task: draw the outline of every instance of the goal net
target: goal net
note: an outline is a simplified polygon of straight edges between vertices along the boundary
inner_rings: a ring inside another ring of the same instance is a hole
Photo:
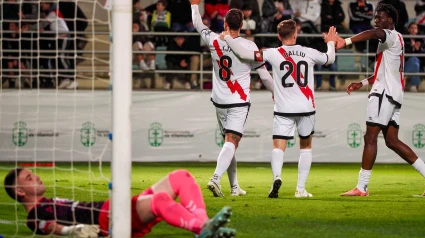
[[[110,59],[112,48],[112,12],[110,7],[112,3],[106,0],[45,0],[39,1],[23,0],[2,0],[0,5],[2,12],[0,21],[1,47],[1,67],[0,74],[2,81],[0,88],[0,180],[0,237],[28,237],[36,234],[25,226],[27,213],[22,205],[10,198],[5,192],[3,180],[8,172],[15,167],[23,167],[32,171],[42,180],[46,187],[45,196],[49,198],[65,198],[70,200],[91,202],[108,199],[111,175],[112,146],[112,127],[113,96],[110,90],[112,74]]]

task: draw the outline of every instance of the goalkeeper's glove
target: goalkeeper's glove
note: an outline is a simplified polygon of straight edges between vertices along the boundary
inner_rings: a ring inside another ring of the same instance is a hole
[[[99,227],[99,225],[95,225],[79,224],[80,225],[70,226],[64,226],[62,229],[62,235],[70,236],[80,238],[97,238],[100,230]]]

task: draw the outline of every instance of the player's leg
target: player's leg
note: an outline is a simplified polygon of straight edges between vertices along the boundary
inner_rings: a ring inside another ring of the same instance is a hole
[[[376,159],[377,151],[377,141],[378,135],[381,130],[381,127],[377,125],[367,125],[366,133],[364,136],[364,141],[365,143],[362,158],[362,167],[359,173],[358,182],[357,186],[353,189],[345,193],[341,194],[341,196],[368,196],[368,186],[371,175],[372,169]]]
[[[153,225],[162,220],[173,226],[188,230],[193,232],[199,235],[205,222],[198,218],[192,213],[185,208],[182,204],[175,202],[173,198],[169,196],[168,192],[159,192],[149,195],[141,195],[137,198],[136,207],[137,214],[141,221],[140,230],[143,227],[148,227],[149,230]],[[142,231],[137,231],[137,226],[135,227],[132,223],[132,228],[133,232],[144,232]]]
[[[227,170],[229,181],[231,188],[231,196],[242,196],[246,195],[246,191],[242,190],[239,185],[238,183],[237,172],[237,162],[235,156],[236,155],[234,155],[228,169]]]
[[[283,164],[284,152],[286,149],[287,144],[287,140],[293,139],[294,134],[295,130],[295,122],[294,118],[284,117],[275,115],[273,125],[273,149],[271,155],[271,166],[273,177],[273,182],[270,189],[268,197],[271,198],[278,198],[278,194],[280,187],[282,183],[281,177],[281,173]]]
[[[380,132],[388,123],[391,117],[394,107],[387,100],[384,93],[380,94],[375,94],[379,96],[374,96],[370,97],[367,110],[366,133],[364,136],[364,146],[362,158],[362,166],[359,174],[357,187],[345,193],[341,194],[341,196],[368,196],[368,192],[367,189],[371,175],[372,169],[376,159],[377,151],[377,139]]]
[[[188,171],[184,170],[175,170],[159,181],[151,187],[153,194],[163,192],[167,193],[174,201],[179,196],[180,203],[189,211],[197,217],[203,221],[207,220],[208,218],[206,211],[206,206],[199,186],[193,177]]]
[[[246,121],[248,115],[249,107],[236,107],[234,108],[223,109],[221,108],[216,108],[217,112],[217,118],[219,122],[220,129],[222,129],[225,134],[225,142],[219,155],[217,160],[217,164],[216,169],[213,176],[210,180],[207,186],[212,192],[215,197],[219,197],[224,196],[221,190],[220,181],[221,178],[226,171],[231,173],[235,173],[230,175],[230,177],[234,176],[235,180],[233,181],[237,181],[236,175],[236,170],[228,170],[228,169],[232,162],[236,150],[243,134],[244,125]],[[232,184],[237,188],[239,185]]]
[[[312,138],[314,133],[315,121],[315,114],[310,116],[305,116],[297,118],[297,122],[298,132],[300,139],[300,154],[298,166],[298,179],[297,186],[295,194],[295,197],[299,198],[306,197],[312,197],[312,195],[306,191],[305,186],[310,170],[312,162]]]
[[[395,111],[387,128],[384,129],[383,132],[385,140],[387,147],[397,153],[400,157],[411,165],[425,178],[425,164],[423,160],[417,156],[413,150],[407,145],[401,141],[400,141],[398,137],[400,113],[399,109],[395,109]]]

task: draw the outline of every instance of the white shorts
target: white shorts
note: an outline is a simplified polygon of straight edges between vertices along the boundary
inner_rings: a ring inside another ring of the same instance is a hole
[[[383,93],[384,94],[371,94],[369,97],[366,122],[367,125],[385,127],[392,125],[397,128],[399,127],[400,117],[400,109],[398,106],[391,102],[391,100],[387,95]]]
[[[232,133],[241,137],[243,137],[242,136],[244,132],[244,127],[249,111],[250,106],[245,106],[241,107],[221,108],[216,107],[216,114],[219,126],[221,131],[223,135],[226,133]]]
[[[286,117],[281,116],[277,115],[274,115],[273,132],[273,139],[282,139],[289,140],[294,138],[295,130],[296,125],[300,139],[306,139],[310,137],[310,135],[314,134],[315,120],[315,115],[306,116]]]

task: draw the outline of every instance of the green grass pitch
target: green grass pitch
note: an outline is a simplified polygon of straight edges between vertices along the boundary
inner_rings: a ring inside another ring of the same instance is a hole
[[[215,163],[134,163],[132,175],[132,191],[134,195],[142,191],[174,169],[182,168],[187,169],[194,175],[203,192],[209,215],[213,216],[222,207],[228,205],[234,209],[229,227],[237,228],[237,237],[268,238],[285,237],[425,237],[425,198],[416,198],[413,194],[423,194],[425,180],[408,164],[395,164],[391,165],[379,164],[375,165],[369,187],[370,197],[340,197],[339,194],[353,188],[356,185],[360,164],[313,164],[307,184],[307,190],[315,196],[307,199],[294,199],[297,176],[297,164],[284,164],[282,175],[283,182],[278,199],[267,199],[272,177],[269,163],[238,163],[239,184],[248,192],[245,197],[231,197],[226,174],[221,181],[225,198],[214,198],[205,187],[215,168]],[[74,165],[74,197],[78,201],[90,200],[92,195],[86,191],[92,188],[103,192],[94,192],[95,200],[107,199],[107,181],[99,178],[99,169],[94,164],[91,168],[93,179],[88,174],[88,165]],[[69,169],[69,164],[58,164],[55,170],[56,190],[54,194],[52,186],[47,188],[46,196],[55,196],[72,199],[72,190],[68,189],[72,184],[71,172],[61,169]],[[18,205],[16,214],[12,199],[9,199],[1,184],[0,195],[0,220],[14,221],[16,216],[22,221],[25,219],[24,209]],[[178,228],[174,228],[162,222],[152,229],[152,233],[147,237],[192,237],[191,233]],[[22,237],[32,236],[32,232],[23,225],[10,225],[0,224],[0,234],[6,237],[12,237],[16,234]],[[52,169],[44,168],[36,171],[46,185],[54,185]],[[0,176],[3,180],[8,168],[13,168],[8,164],[0,164]],[[110,172],[109,166],[104,166],[104,173],[109,176]]]

